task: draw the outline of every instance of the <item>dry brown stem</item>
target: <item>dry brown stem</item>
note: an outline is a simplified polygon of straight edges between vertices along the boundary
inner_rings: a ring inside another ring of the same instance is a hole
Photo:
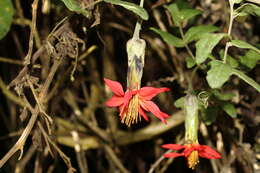
[[[8,161],[10,157],[11,157],[19,150],[21,151],[19,159],[22,157],[24,144],[25,144],[26,140],[28,137],[36,121],[41,110],[39,106],[37,104],[33,110],[31,110],[31,114],[32,114],[28,123],[23,132],[16,143],[15,144],[5,155],[0,161],[0,168]],[[49,74],[47,78],[42,86],[38,96],[38,100],[39,104],[44,104],[46,95],[55,74],[64,57],[59,57],[55,58]],[[11,82],[16,81],[13,83],[17,84],[25,77],[20,74],[26,74],[28,70],[27,66],[25,66],[15,79]],[[69,26],[65,25],[58,30],[63,30]],[[28,106],[24,105],[22,106],[26,106],[27,107]],[[36,55],[39,56],[41,55]]]

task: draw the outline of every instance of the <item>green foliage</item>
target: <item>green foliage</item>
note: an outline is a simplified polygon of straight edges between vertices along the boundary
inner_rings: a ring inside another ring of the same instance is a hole
[[[182,17],[181,15],[182,22],[186,21],[202,13],[200,12],[202,11],[195,9],[183,9],[182,11],[181,9],[181,13]]]
[[[14,13],[13,4],[12,6],[12,1],[10,0],[0,0],[0,15],[1,13],[0,18],[0,40],[7,34],[10,29],[10,25],[11,26]]]
[[[162,37],[165,42],[178,48],[187,47],[191,43],[195,41],[196,53],[195,60],[189,56],[185,59],[187,68],[193,68],[196,64],[200,65],[200,69],[202,69],[201,63],[203,63],[209,57],[211,66],[207,73],[206,79],[209,85],[212,89],[204,99],[200,99],[199,104],[199,108],[202,114],[202,118],[206,125],[212,124],[216,119],[220,111],[223,110],[228,115],[233,118],[237,118],[237,112],[235,107],[231,100],[235,94],[228,92],[223,93],[214,88],[221,88],[224,83],[228,81],[231,75],[235,75],[253,87],[260,93],[260,85],[241,71],[236,69],[242,64],[250,69],[254,68],[260,58],[260,50],[257,48],[244,41],[238,40],[232,40],[226,43],[230,46],[233,46],[244,49],[251,49],[243,56],[242,56],[237,60],[228,54],[228,47],[225,55],[223,48],[219,52],[222,61],[217,60],[212,54],[214,47],[225,37],[231,38],[230,35],[223,33],[211,33],[219,30],[217,29],[219,28],[212,25],[201,25],[188,28],[187,32],[181,35],[184,38],[179,38],[169,33],[153,28],[151,29]],[[201,13],[186,8],[180,9],[176,2],[166,7],[170,12],[174,23],[182,30],[182,26],[183,22]],[[249,14],[258,15],[259,11],[259,7],[252,5],[244,5],[236,11],[242,14],[232,13],[238,16],[245,14]],[[184,96],[175,101],[174,105],[178,108],[184,109]],[[235,0],[230,4],[238,4],[242,2],[241,0]],[[208,106],[209,98],[214,105]]]
[[[259,92],[260,92],[260,85],[251,78],[243,73],[242,71],[234,69],[232,69],[232,74],[236,75],[237,76],[244,81],[253,87]]]
[[[191,68],[196,65],[196,63],[194,59],[190,57],[187,57],[186,60],[186,64],[187,68]]]
[[[123,7],[128,10],[133,12],[134,13],[138,15],[144,20],[148,20],[149,16],[146,10],[138,5],[126,1],[118,0],[103,0],[104,2],[109,3],[116,5],[118,5]],[[81,6],[78,2],[79,1],[73,0],[61,0],[69,10],[83,15],[87,17],[87,19],[90,15],[90,12],[82,7]]]
[[[210,106],[212,107],[208,107],[207,109],[203,109],[202,108],[201,115],[203,121],[206,125],[210,125],[215,122],[219,112],[219,107],[217,106]]]
[[[185,45],[183,40],[167,32],[163,31],[159,29],[154,28],[150,28],[150,29],[158,34],[162,37],[165,42],[176,47],[184,47]]]
[[[176,3],[173,3],[168,6],[165,7],[170,11],[172,18],[174,22],[177,26],[181,26],[181,23],[192,18],[193,17],[199,14],[201,14],[201,11],[196,9],[186,9],[188,8],[183,9],[179,9]]]
[[[239,64],[238,60],[237,60],[228,54],[227,55],[226,60],[227,64],[229,64],[232,68],[236,68],[240,65]],[[222,60],[224,57],[224,50],[222,50],[224,49],[220,50],[220,56]]]
[[[227,113],[230,117],[235,118],[237,117],[237,114],[236,109],[234,105],[231,101],[231,99],[235,96],[233,93],[229,92],[219,92],[221,91],[217,89],[213,89],[207,92],[210,97],[207,100],[208,103],[209,101],[209,99],[212,104],[212,105],[207,107],[203,106],[200,107],[201,112],[203,121],[208,125],[213,124],[216,119],[220,111],[222,110]]]
[[[200,26],[196,26],[189,28],[187,32],[185,33],[184,37],[184,41],[187,43],[189,43],[193,41],[197,40],[204,34],[217,31],[218,29],[218,27],[211,25],[198,25]]]
[[[70,11],[75,12],[79,14],[81,14],[88,18],[90,16],[90,12],[87,10],[81,7],[79,3],[75,0],[61,0]]]
[[[234,58],[229,55],[227,55],[227,63],[233,68],[237,68],[239,65],[238,61]]]
[[[149,16],[146,10],[138,5],[136,5],[136,4],[125,1],[119,0],[104,0],[104,2],[110,3],[112,4],[121,6],[125,8],[130,11],[131,11],[136,14],[140,16],[143,20],[148,20],[149,18]]]
[[[227,101],[232,99],[235,95],[234,93],[228,92],[222,93],[218,90],[217,89],[213,89],[211,92],[214,96],[215,97],[219,100],[222,101]]]
[[[221,106],[222,108],[230,117],[235,118],[237,117],[237,115],[235,107],[232,103],[227,102],[223,102]]]
[[[252,50],[249,50],[244,56],[240,56],[240,60],[241,64],[242,64],[250,69],[253,69],[256,65],[257,63],[260,59],[260,54]]]
[[[211,88],[220,88],[229,78],[232,73],[232,69],[230,65],[223,63],[220,61],[214,60],[210,63],[211,65],[211,69],[207,72],[207,76],[206,78]]]
[[[260,16],[260,7],[251,3],[246,3],[235,10],[235,16],[242,16],[244,17],[249,15]]]
[[[178,108],[183,108],[184,107],[184,103],[185,97],[181,97],[174,102],[174,106]]]
[[[260,55],[260,50],[246,42],[241,40],[231,40],[231,44],[236,47],[246,49],[250,49],[255,51],[259,53]]]
[[[203,63],[211,53],[213,49],[226,34],[221,33],[217,34],[207,33],[209,34],[203,34],[200,39],[196,44],[196,63],[199,64]]]
[[[172,19],[175,24],[179,26],[181,22],[181,14],[179,9],[177,5],[178,4],[172,3],[174,4],[170,4],[169,6],[165,7],[170,11]]]

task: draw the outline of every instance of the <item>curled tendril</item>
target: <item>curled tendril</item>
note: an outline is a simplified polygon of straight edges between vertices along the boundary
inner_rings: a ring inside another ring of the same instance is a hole
[[[208,106],[208,100],[210,96],[208,92],[207,91],[203,91],[198,94],[198,98],[202,103],[205,108],[209,107]]]

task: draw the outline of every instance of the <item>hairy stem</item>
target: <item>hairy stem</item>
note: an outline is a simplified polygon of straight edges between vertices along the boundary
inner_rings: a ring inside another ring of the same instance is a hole
[[[141,27],[142,21],[142,19],[138,18],[138,20],[136,24],[133,36],[133,39],[139,39]],[[143,7],[144,1],[145,0],[140,0],[140,2],[139,6],[142,7]]]
[[[229,0],[230,10],[230,14],[229,25],[228,32],[228,36],[231,37],[231,34],[233,22],[234,16],[233,17],[234,13],[233,15],[234,11],[234,5],[232,1],[233,0]],[[225,51],[224,55],[223,62],[226,63],[227,53],[229,47],[230,47],[229,43],[226,43],[225,47]]]

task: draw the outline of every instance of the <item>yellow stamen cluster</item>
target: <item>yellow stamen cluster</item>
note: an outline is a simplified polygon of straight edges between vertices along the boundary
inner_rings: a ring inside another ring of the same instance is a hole
[[[196,165],[200,162],[199,161],[198,151],[192,151],[190,155],[189,155],[187,159],[188,161],[188,167],[192,169],[195,169]]]
[[[121,122],[125,124],[129,127],[132,125],[130,124],[138,123],[136,122],[141,121],[141,117],[138,110],[139,110],[139,100],[138,95],[134,95],[130,101],[129,102],[128,108],[126,112],[124,114],[121,120]]]

